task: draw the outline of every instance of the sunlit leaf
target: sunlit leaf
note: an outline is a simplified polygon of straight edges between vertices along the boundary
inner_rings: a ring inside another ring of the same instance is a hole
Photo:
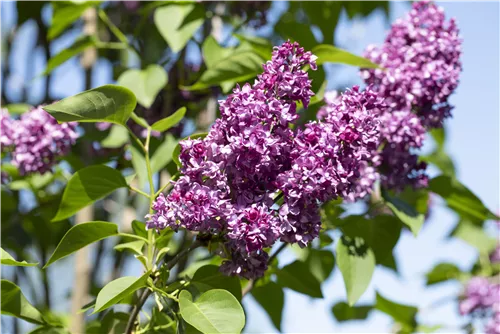
[[[29,263],[25,261],[18,261],[14,259],[11,255],[2,248],[0,248],[1,256],[1,263],[2,265],[15,266],[34,266],[38,265],[38,261],[37,263]]]
[[[143,69],[129,69],[121,74],[117,81],[118,85],[122,86],[127,88],[135,94],[138,103],[147,108],[151,107],[161,89],[168,83],[168,77],[165,69],[158,65],[153,64]]]

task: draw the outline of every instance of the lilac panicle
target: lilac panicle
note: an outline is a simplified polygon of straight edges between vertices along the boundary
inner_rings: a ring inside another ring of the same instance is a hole
[[[457,87],[462,66],[460,60],[462,43],[455,20],[446,21],[444,12],[442,8],[429,1],[419,1],[413,3],[411,11],[404,17],[395,21],[383,44],[379,46],[372,45],[367,48],[365,56],[382,67],[379,69],[363,69],[361,74],[367,84],[371,84],[375,90],[385,98],[391,109],[403,111],[415,111],[425,127],[441,127],[444,119],[451,116],[452,107],[447,100]]]
[[[49,114],[40,107],[37,107],[25,113],[17,120],[11,119],[2,111],[2,145],[12,146],[11,151],[12,164],[18,168],[21,175],[26,175],[32,173],[44,173],[51,170],[52,166],[57,163],[58,158],[68,153],[78,137],[76,130],[77,122],[72,122],[59,124],[54,117]]]
[[[495,306],[496,308],[500,302],[500,284],[491,282],[488,278],[476,276],[472,278],[466,285],[464,296],[459,305],[459,310],[462,315],[467,315],[479,310],[485,310],[490,309]]]

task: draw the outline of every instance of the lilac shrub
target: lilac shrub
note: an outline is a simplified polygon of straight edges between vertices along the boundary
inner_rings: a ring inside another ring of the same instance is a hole
[[[492,278],[489,279],[485,277],[473,277],[467,284],[464,294],[464,298],[460,301],[459,310],[462,315],[471,315],[479,317],[486,317],[487,321],[485,327],[485,332],[488,334],[496,334],[500,333],[500,283],[492,281]]]

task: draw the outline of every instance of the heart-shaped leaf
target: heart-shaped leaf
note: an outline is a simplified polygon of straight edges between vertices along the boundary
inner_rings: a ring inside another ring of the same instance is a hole
[[[1,256],[1,263],[2,265],[15,266],[35,266],[39,264],[37,263],[29,263],[25,261],[18,261],[14,259],[11,255],[2,248],[0,248]]]
[[[45,323],[41,313],[27,301],[20,288],[14,283],[4,279],[0,280],[1,288],[1,314],[12,316],[19,318],[32,323],[39,324]]]
[[[164,132],[176,125],[182,120],[186,112],[186,108],[185,107],[181,107],[173,114],[165,118],[154,123],[151,127],[154,131]]]
[[[187,43],[201,26],[204,23],[205,13],[202,7],[198,4],[194,4],[170,4],[156,9],[154,16],[154,21],[157,28],[160,33],[174,53],[182,50]]]
[[[373,251],[365,245],[363,239],[358,237],[354,239],[348,239],[344,237],[338,242],[336,250],[336,256],[337,264],[342,274],[346,290],[348,302],[350,306],[354,305],[365,291],[369,284],[375,268],[375,257]]]
[[[64,99],[50,105],[42,107],[60,122],[69,122],[73,121],[84,122],[109,122],[124,125],[129,118],[136,106],[136,98],[134,94],[126,88],[115,85],[105,85]]]
[[[93,221],[91,222],[81,223],[74,226],[67,232],[59,243],[54,252],[44,267],[45,268],[56,261],[67,256],[92,243],[118,234],[118,229],[116,224],[107,222],[97,221]]]
[[[332,307],[332,312],[337,321],[341,322],[353,320],[363,320],[367,318],[369,313],[374,307],[369,305],[361,306],[350,306],[344,302],[339,302]]]
[[[99,293],[98,293],[93,314],[100,312],[118,303],[126,297],[141,288],[145,287],[148,278],[150,274],[149,270],[143,276],[139,277],[132,277],[130,276],[122,277],[112,281],[103,287]]]
[[[214,289],[223,289],[227,290],[233,294],[238,300],[241,300],[242,296],[240,280],[236,277],[223,275],[220,271],[218,266],[212,265],[207,265],[199,268],[195,273],[190,283],[195,286],[200,292],[208,291]]]
[[[166,71],[160,65],[153,64],[142,70],[136,69],[130,69],[121,74],[117,81],[119,85],[127,88],[135,94],[138,103],[147,108],[151,106],[160,90],[167,84],[168,80]]]
[[[242,307],[236,298],[230,292],[220,289],[214,289],[203,293],[194,303],[190,293],[186,290],[182,290],[179,296],[179,306],[182,317],[185,321],[203,333],[240,333],[244,327],[245,321],[245,315]]]
[[[278,280],[277,281],[281,286],[289,288],[293,290],[310,296],[316,298],[322,298],[323,296],[321,290],[320,283],[314,275],[310,272],[307,264],[300,261],[296,261],[278,270],[277,275]]]
[[[125,250],[129,250],[134,253],[140,255],[142,255],[142,249],[145,244],[145,241],[141,240],[136,240],[138,241],[133,241],[119,244],[115,246],[114,247],[115,250],[120,251]]]
[[[415,317],[418,310],[416,307],[405,305],[393,302],[387,299],[382,296],[377,292],[376,297],[376,303],[375,308],[380,311],[385,313],[392,317],[396,322],[400,324],[406,329],[405,332],[412,332],[412,330],[416,325],[416,321]]]
[[[97,200],[102,198],[119,188],[128,187],[126,180],[119,171],[104,165],[94,165],[79,170],[71,177],[64,191],[58,211],[52,221],[57,221],[65,219],[73,215],[81,209]]]
[[[254,287],[251,292],[256,301],[258,302],[267,313],[271,319],[275,327],[281,332],[281,326],[282,316],[284,305],[284,295],[283,288],[276,283],[271,281],[263,285]]]

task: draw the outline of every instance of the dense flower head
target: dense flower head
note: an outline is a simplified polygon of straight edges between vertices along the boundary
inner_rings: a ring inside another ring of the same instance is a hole
[[[76,130],[77,122],[72,122],[59,124],[54,117],[49,114],[40,107],[37,107],[25,113],[17,120],[12,119],[6,120],[6,116],[2,111],[2,142],[12,146],[11,151],[12,164],[18,168],[21,175],[26,175],[32,173],[44,173],[50,170],[60,156],[67,154],[78,137]],[[10,129],[5,132],[3,128],[6,124],[10,124]],[[3,138],[4,135],[9,138]]]
[[[373,167],[380,136],[376,118],[386,106],[371,90],[361,91],[357,86],[343,94],[336,105],[330,106],[324,122],[311,122],[302,129],[291,130],[298,117],[296,107],[297,101],[307,106],[312,95],[311,84],[304,66],[316,69],[315,56],[301,48],[297,43],[286,42],[279,47],[274,48],[272,59],[262,66],[264,70],[253,85],[237,86],[225,100],[219,102],[221,116],[213,125],[204,139],[189,139],[182,141],[179,157],[182,175],[168,195],[159,197],[153,207],[155,214],[150,216],[147,223],[149,228],[161,229],[167,227],[176,230],[181,227],[201,233],[221,236],[224,244],[222,253],[227,259],[220,268],[223,272],[249,278],[261,276],[267,268],[268,255],[265,250],[279,240],[305,246],[318,236],[321,226],[319,211],[320,204],[337,197],[353,199],[364,195],[373,182]]]
[[[464,299],[460,301],[459,307],[460,313],[464,315],[473,313],[477,311],[484,311],[494,307],[498,308],[500,301],[500,284],[490,282],[489,278],[476,276],[472,278],[467,284],[464,295]]]
[[[492,308],[493,314],[486,324],[484,329],[486,334],[500,334],[500,302],[495,303]],[[500,296],[497,297],[500,299]]]
[[[426,127],[441,127],[444,119],[450,116],[452,107],[447,100],[457,87],[461,70],[461,64],[460,59],[462,42],[454,19],[446,21],[443,9],[428,1],[419,1],[413,3],[411,11],[404,17],[395,21],[383,44],[379,46],[370,45],[364,55],[382,67],[378,69],[365,69],[361,71],[363,79],[385,98],[392,110],[399,110],[414,111]]]
[[[0,112],[0,143],[2,151],[3,152],[7,150],[13,143],[12,136],[13,120],[10,116],[7,109],[6,108],[2,108]]]

